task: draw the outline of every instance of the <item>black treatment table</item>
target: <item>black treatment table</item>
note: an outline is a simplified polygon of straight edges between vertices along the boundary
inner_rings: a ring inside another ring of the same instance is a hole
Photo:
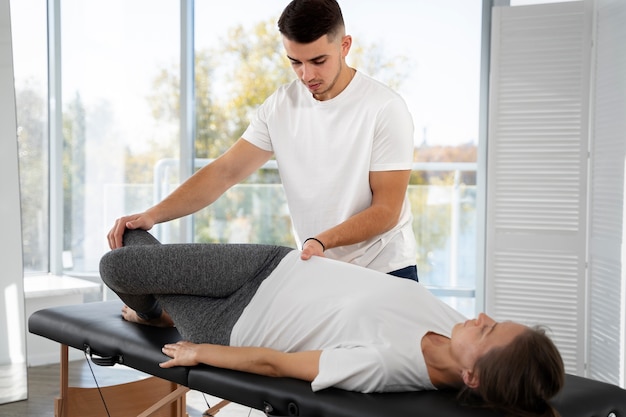
[[[364,394],[331,388],[316,392],[312,391],[308,382],[286,378],[274,378],[205,366],[162,369],[157,365],[168,358],[160,351],[163,344],[177,342],[181,338],[175,328],[158,328],[127,322],[121,318],[121,301],[109,301],[48,308],[33,313],[28,320],[29,332],[61,343],[61,393],[55,404],[55,417],[120,416],[152,416],[185,417],[185,393],[192,389],[226,400],[206,412],[214,413],[230,401],[264,411],[269,416],[342,417],[487,417],[500,415],[484,409],[464,407],[456,401],[454,392],[437,391],[373,394]],[[568,374],[564,389],[552,402],[563,417],[626,417],[626,391],[617,386]],[[122,364],[153,376],[144,380],[101,389],[107,408],[95,388],[68,387],[67,354],[68,346],[84,351],[99,365]]]

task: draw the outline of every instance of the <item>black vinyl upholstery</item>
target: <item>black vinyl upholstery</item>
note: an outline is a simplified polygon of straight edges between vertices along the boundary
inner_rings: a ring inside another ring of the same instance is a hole
[[[187,386],[192,389],[263,411],[272,416],[342,417],[400,417],[404,416],[419,417],[487,417],[500,415],[487,410],[466,407],[459,404],[453,392],[439,391],[374,394],[363,394],[331,388],[314,393],[307,382],[285,378],[273,378],[205,366],[162,369],[157,364],[167,358],[160,350],[163,345],[180,340],[180,336],[174,328],[157,328],[129,323],[122,319],[120,313],[122,305],[119,301],[110,301],[49,308],[35,312],[28,319],[29,332],[81,350],[89,350],[98,363],[120,363],[149,374]],[[614,385],[572,375],[567,375],[564,389],[554,400],[554,405],[564,417],[626,417],[626,391]]]

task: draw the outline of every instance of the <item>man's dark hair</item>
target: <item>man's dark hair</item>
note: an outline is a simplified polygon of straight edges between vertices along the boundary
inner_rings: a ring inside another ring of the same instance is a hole
[[[293,0],[283,11],[278,21],[278,28],[281,34],[290,40],[299,43],[310,43],[315,41],[324,35],[328,35],[329,39],[333,40],[336,35],[341,34],[344,27],[344,23],[342,13],[339,5],[336,0]]]

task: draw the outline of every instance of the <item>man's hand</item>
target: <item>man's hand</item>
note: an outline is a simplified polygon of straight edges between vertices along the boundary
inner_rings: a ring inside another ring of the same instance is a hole
[[[117,219],[114,225],[107,235],[108,242],[111,249],[119,248],[123,246],[123,235],[126,229],[138,229],[149,230],[154,226],[155,222],[152,217],[145,213],[140,213],[122,217]]]
[[[313,256],[317,256],[324,257],[324,248],[321,243],[314,239],[307,239],[303,245],[303,248],[301,254],[301,260],[308,260]]]

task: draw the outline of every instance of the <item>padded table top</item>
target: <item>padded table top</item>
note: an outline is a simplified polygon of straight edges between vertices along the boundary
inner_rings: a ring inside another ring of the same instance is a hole
[[[28,324],[30,332],[84,351],[88,345],[93,354],[115,358],[120,363],[143,372],[187,386],[192,389],[260,410],[267,410],[268,415],[323,417],[379,417],[383,416],[442,417],[485,417],[501,415],[491,411],[461,406],[455,399],[455,393],[447,391],[433,391],[377,394],[365,394],[330,388],[315,393],[307,382],[286,378],[273,378],[235,371],[204,366],[162,369],[157,365],[168,358],[160,350],[164,344],[178,341],[181,337],[174,328],[159,328],[130,323],[121,318],[122,303],[118,301],[108,301],[49,308],[35,312],[29,317]],[[572,375],[566,375],[565,388],[552,402],[563,417],[607,417],[614,413],[615,417],[626,417],[626,391],[616,386]]]

